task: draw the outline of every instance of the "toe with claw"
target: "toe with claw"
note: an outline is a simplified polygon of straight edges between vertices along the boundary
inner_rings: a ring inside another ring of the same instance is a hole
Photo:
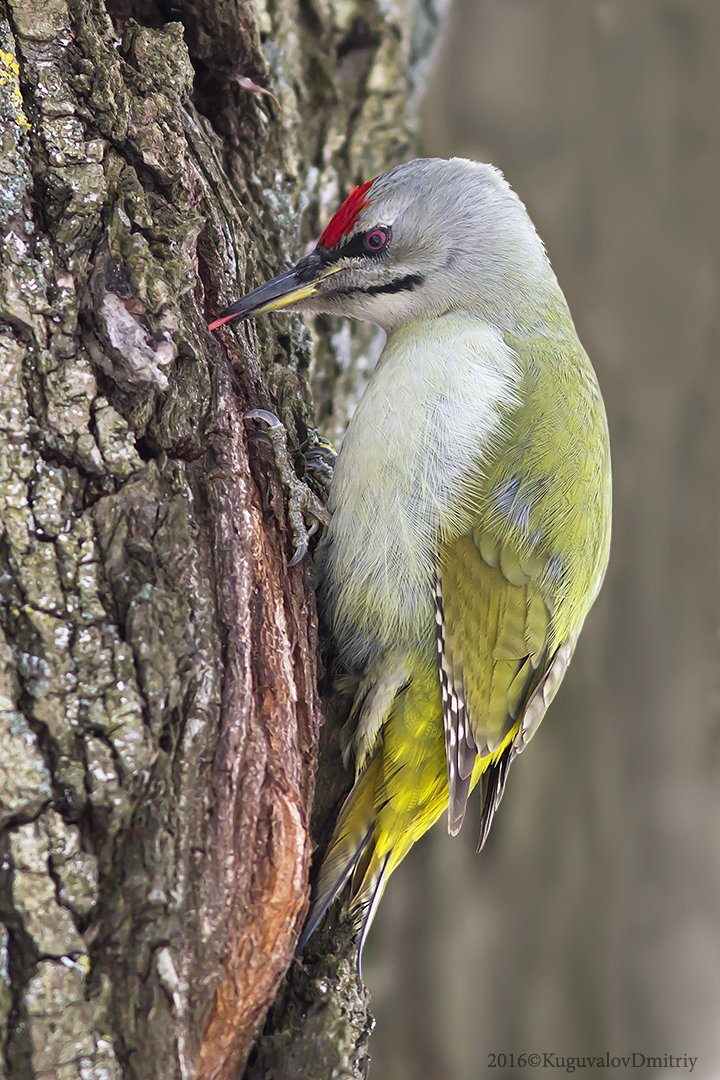
[[[319,494],[323,501],[327,501],[335,464],[337,457],[337,452],[330,441],[314,431],[310,431],[307,438],[300,448],[305,467],[304,474],[312,488]]]
[[[252,409],[245,414],[245,418],[262,422],[266,427],[266,434],[271,444],[275,463],[279,478],[286,491],[288,502],[288,520],[295,548],[294,554],[288,565],[293,567],[300,563],[308,552],[310,539],[321,524],[326,526],[330,524],[330,513],[315,492],[302,480],[296,474],[288,447],[285,427],[276,415],[266,409]],[[309,459],[306,452],[306,461],[309,465]]]

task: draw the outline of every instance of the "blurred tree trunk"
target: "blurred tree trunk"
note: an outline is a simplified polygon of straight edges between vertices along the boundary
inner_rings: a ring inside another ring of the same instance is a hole
[[[687,1053],[700,1056],[692,1077],[715,1080],[718,1070],[719,771],[717,508],[719,441],[720,242],[717,192],[720,8],[715,0],[454,0],[444,50],[423,109],[422,152],[467,155],[499,165],[532,212],[598,374],[608,411],[614,472],[613,540],[607,580],[585,627],[565,683],[530,748],[514,768],[487,847],[475,858],[472,812],[457,841],[437,827],[394,877],[371,935],[364,968],[379,1017],[394,1012],[374,1038],[374,1066],[392,1080],[475,1080],[486,1072],[490,1054],[506,1053],[508,1065],[488,1072],[497,1080],[534,1080],[539,1070],[510,1064],[510,1053]],[[612,1076],[637,1076],[635,1068]]]
[[[310,423],[309,335],[286,318],[209,336],[206,317],[292,259],[300,243],[296,206],[310,204],[310,233],[347,185],[407,153],[411,127],[406,104],[432,29],[436,3],[397,5],[393,13],[377,0],[176,0],[11,0],[0,8],[0,105],[2,109],[0,310],[0,756],[2,978],[0,1075],[18,1079],[235,1077],[241,1074],[252,1041],[289,965],[306,908],[310,815],[321,713],[317,689],[316,618],[309,565],[290,570],[283,496],[263,441],[249,439],[243,415],[260,404],[278,411],[297,446]],[[328,953],[318,991],[305,971],[305,1009],[284,1022],[282,1001],[274,1012],[275,1030],[313,1018],[312,1040],[295,1039],[298,1054],[315,1051],[302,1076],[347,1076],[360,1067],[369,1023],[365,999],[340,938],[340,960]],[[325,360],[326,416],[339,360]],[[336,1009],[308,1007],[337,987]],[[325,786],[338,788],[337,766],[330,762]]]

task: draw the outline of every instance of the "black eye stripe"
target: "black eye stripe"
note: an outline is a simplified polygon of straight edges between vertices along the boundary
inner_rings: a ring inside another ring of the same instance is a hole
[[[366,254],[363,244],[363,234],[356,234],[345,244],[338,250],[336,258],[365,256]]]
[[[424,276],[417,274],[411,274],[383,284],[365,288],[359,287],[330,290],[325,296],[335,299],[360,294],[368,296],[397,293],[405,291],[411,291],[424,283]]]
[[[376,226],[367,231],[355,234],[341,248],[327,249],[319,249],[323,262],[327,264],[334,262],[342,258],[379,258],[386,252],[390,242],[392,233],[391,226]],[[386,237],[385,243],[376,250],[365,248],[365,237],[380,230],[385,233]]]
[[[423,284],[424,280],[423,276],[419,274],[410,274],[405,276],[383,284],[369,287],[363,290],[367,295],[376,295],[390,293],[395,293],[405,291],[410,291]]]

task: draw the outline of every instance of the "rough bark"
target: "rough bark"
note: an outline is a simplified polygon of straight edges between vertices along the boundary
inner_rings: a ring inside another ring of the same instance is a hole
[[[310,424],[309,335],[287,318],[208,336],[205,317],[298,253],[298,209],[308,205],[308,236],[347,184],[406,154],[410,129],[407,101],[437,4],[384,6],[379,0],[177,0],[10,0],[0,7],[0,103],[2,107],[0,314],[0,758],[2,978],[0,1075],[20,1079],[237,1077],[288,966],[306,908],[313,784],[320,724],[316,617],[309,565],[289,570],[284,502],[266,445],[248,432],[244,411],[259,404],[279,413],[297,446]],[[303,1077],[354,1076],[366,1058],[367,1008],[341,927],[313,975],[303,966],[275,1008],[269,1034],[253,1065],[257,1075],[289,1076],[288,1052]],[[337,364],[325,351],[326,416]],[[325,787],[337,795],[340,773],[329,753]]]

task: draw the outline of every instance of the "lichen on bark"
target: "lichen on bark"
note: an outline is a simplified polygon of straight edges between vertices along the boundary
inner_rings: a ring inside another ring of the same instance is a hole
[[[346,187],[406,154],[413,129],[408,108],[420,24],[430,26],[438,4],[386,6],[378,0],[178,0],[168,22],[165,5],[147,0],[8,0],[0,6],[0,95],[2,146],[0,285],[0,914],[0,1077],[100,1080],[237,1076],[291,960],[307,903],[311,807],[321,709],[317,686],[317,631],[310,567],[289,569],[284,503],[266,446],[246,430],[245,409],[260,404],[280,414],[296,447],[311,424],[310,335],[287,317],[209,337],[205,319],[244,289],[288,263]],[[363,1067],[369,1021],[347,938],[338,933],[317,970],[296,965],[292,984],[275,1006],[267,1041],[254,1056],[281,1076],[291,1058],[300,1076],[351,1076]],[[336,366],[324,337],[315,353],[329,419]],[[302,1057],[314,1039],[318,1072]],[[286,1034],[303,1023],[309,1042]],[[335,798],[344,780],[326,779]],[[247,88],[268,87],[277,100]]]

